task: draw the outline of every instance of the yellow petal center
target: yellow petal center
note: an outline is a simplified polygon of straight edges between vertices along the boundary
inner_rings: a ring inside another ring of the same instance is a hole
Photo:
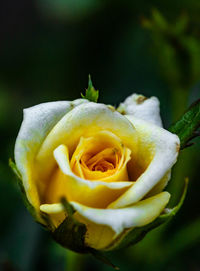
[[[70,166],[73,172],[78,176],[84,179],[90,180],[117,181],[128,181],[129,179],[126,167],[127,162],[130,160],[130,155],[131,151],[127,148],[120,142],[119,138],[110,132],[106,131],[103,131],[96,134],[95,136],[87,138],[81,137],[81,138],[73,154],[70,162]],[[117,173],[121,173],[118,179],[115,178]],[[114,178],[108,178],[112,176]]]
[[[70,156],[68,149],[66,145],[60,145],[54,152],[54,156],[56,160],[58,167],[56,167],[54,173],[49,181],[45,196],[43,203],[59,203],[62,196],[64,196],[70,201],[76,201],[91,207],[104,208],[116,199],[130,187],[134,183],[129,178],[127,168],[127,164],[131,158],[131,151],[123,145],[120,139],[112,133],[108,131],[101,131],[90,137],[81,137],[77,145]]]

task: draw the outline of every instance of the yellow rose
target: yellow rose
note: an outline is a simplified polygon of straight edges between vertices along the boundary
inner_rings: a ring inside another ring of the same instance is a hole
[[[125,236],[128,230],[144,226],[152,222],[162,213],[170,198],[170,194],[162,191],[170,178],[171,169],[177,159],[179,148],[179,138],[161,127],[162,125],[159,113],[159,104],[158,99],[154,97],[147,99],[143,96],[134,94],[123,102],[117,110],[107,105],[90,102],[84,99],[79,99],[72,102],[66,101],[54,102],[41,104],[24,110],[24,119],[15,145],[15,161],[21,177],[26,196],[34,211],[36,219],[41,223],[47,226],[51,225],[53,233],[69,216],[60,198],[66,198],[70,205],[75,211],[73,218],[86,226],[86,233],[84,237],[85,246],[100,250],[112,249],[117,241]]]

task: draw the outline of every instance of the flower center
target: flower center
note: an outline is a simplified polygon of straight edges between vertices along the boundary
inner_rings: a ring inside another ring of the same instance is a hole
[[[71,158],[70,165],[72,171],[78,176],[84,179],[93,180],[104,180],[109,177],[123,170],[125,173],[123,178],[125,182],[128,179],[127,174],[126,165],[130,158],[130,150],[125,147],[118,138],[113,134],[107,131],[102,131],[95,135],[96,136],[86,138],[82,137],[79,142]]]
[[[114,170],[117,166],[120,158],[119,155],[119,150],[116,148],[106,148],[95,155],[87,154],[85,154],[81,157],[80,162],[83,166],[84,167],[91,171],[98,171],[105,172],[109,170]]]

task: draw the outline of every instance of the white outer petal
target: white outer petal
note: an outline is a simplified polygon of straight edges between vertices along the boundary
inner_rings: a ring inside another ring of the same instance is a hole
[[[35,157],[39,149],[45,138],[52,129],[61,118],[75,106],[79,104],[89,102],[83,99],[79,99],[72,102],[67,101],[63,101],[43,103],[26,109],[24,109],[24,116],[22,124],[18,135],[16,140],[15,149],[15,160],[17,167],[22,175],[22,179],[29,201],[34,205],[39,205],[36,198],[34,203],[33,200],[29,195],[28,190],[30,189],[34,190],[34,195],[38,198],[37,191],[34,183],[32,186],[29,182],[32,176],[32,164]]]
[[[147,98],[142,95],[134,94],[126,98],[126,100],[122,103],[120,105],[118,109],[120,111],[126,114],[127,115],[131,115],[135,117],[152,123],[158,126],[162,127],[162,123],[160,115],[160,104],[158,98],[156,97]]]
[[[177,159],[178,154],[180,145],[180,140],[177,136],[164,129],[140,119],[135,118],[132,116],[126,116],[134,125],[139,134],[143,134],[145,136],[142,138],[144,145],[147,141],[147,144],[154,145],[155,150],[155,154],[151,162],[148,167],[144,172],[137,180],[133,186],[131,187],[121,196],[114,202],[110,204],[109,208],[118,208],[134,204],[143,198],[147,193],[152,190],[166,174],[169,175],[169,171],[175,163]]]
[[[126,208],[112,209],[103,209],[91,208],[80,204],[76,202],[70,202],[70,203],[80,215],[92,222],[99,225],[103,225],[108,226],[113,229],[117,236],[119,234],[126,228],[139,227],[143,226],[153,221],[162,211],[169,201],[170,195],[168,192],[163,192],[157,195],[139,202],[132,206]]]

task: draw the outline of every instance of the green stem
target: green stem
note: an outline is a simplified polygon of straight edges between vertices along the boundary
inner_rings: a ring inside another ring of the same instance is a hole
[[[84,270],[84,256],[80,254],[70,251],[72,250],[67,250],[66,259],[66,264],[65,271],[80,271]]]
[[[172,197],[170,201],[170,205],[173,206],[177,203],[181,193],[184,182],[185,177],[191,177],[192,172],[191,168],[191,161],[193,160],[194,152],[190,150],[192,149],[187,149],[182,151],[181,151],[178,158],[178,161],[173,170],[173,176],[172,180],[169,185],[168,189],[171,193]],[[172,118],[173,122],[177,121],[183,113],[184,113],[188,106],[189,91],[185,89],[177,88],[173,90],[172,90],[171,94],[172,102]]]

